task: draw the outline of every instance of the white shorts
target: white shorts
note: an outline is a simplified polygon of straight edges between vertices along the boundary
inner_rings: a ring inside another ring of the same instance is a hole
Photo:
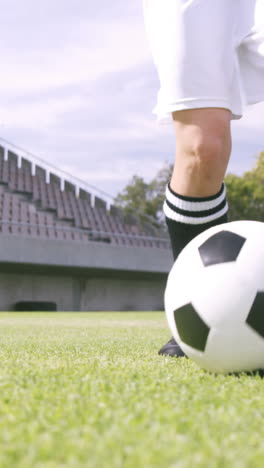
[[[160,88],[157,99],[157,104],[153,111],[160,123],[172,122],[172,112],[187,109],[214,107],[225,108],[231,110],[233,119],[241,118],[245,106],[259,102],[264,100],[264,0],[143,0],[144,19],[148,38],[155,65],[157,69],[160,82]]]

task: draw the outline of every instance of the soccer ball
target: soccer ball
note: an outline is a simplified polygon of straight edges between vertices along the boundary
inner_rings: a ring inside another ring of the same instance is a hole
[[[169,275],[165,292],[165,309],[169,326],[174,337],[186,355],[202,367],[212,372],[223,373],[249,371],[264,368],[264,223],[252,221],[237,221],[210,228],[191,241],[183,250],[174,264]]]

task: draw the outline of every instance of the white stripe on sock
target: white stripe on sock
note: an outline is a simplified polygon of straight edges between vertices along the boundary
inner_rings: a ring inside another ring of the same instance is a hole
[[[190,201],[184,200],[178,197],[171,192],[167,185],[166,190],[166,198],[171,204],[180,209],[187,211],[193,212],[204,211],[212,209],[216,207],[222,203],[226,197],[226,190],[225,185],[223,191],[221,195],[216,198],[212,200],[204,201]]]
[[[228,203],[226,202],[225,206],[219,211],[211,215],[203,217],[198,217],[186,216],[178,213],[172,210],[165,201],[163,206],[163,210],[164,212],[166,217],[176,221],[179,222],[187,224],[191,224],[195,225],[208,223],[216,219],[221,217],[228,212]],[[201,210],[196,210],[192,207],[192,211],[199,211]],[[190,202],[193,203],[195,202]]]

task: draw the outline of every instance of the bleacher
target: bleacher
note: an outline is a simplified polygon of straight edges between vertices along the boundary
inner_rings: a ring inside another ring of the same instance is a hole
[[[96,241],[114,245],[168,248],[168,240],[149,223],[145,223],[143,228],[136,215],[124,218],[121,210],[112,204],[107,203],[103,198],[87,190],[85,184],[76,184],[48,168],[43,167],[32,158],[18,152],[3,144],[0,148],[0,233],[11,235],[45,239],[67,240],[84,243]]]

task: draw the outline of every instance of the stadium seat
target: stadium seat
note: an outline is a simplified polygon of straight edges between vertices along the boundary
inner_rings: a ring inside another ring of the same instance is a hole
[[[111,204],[109,211],[106,203],[100,196],[94,196],[93,205],[91,194],[87,191],[81,188],[77,197],[77,187],[71,182],[64,179],[64,190],[60,190],[63,182],[59,176],[51,172],[47,179],[47,171],[38,164],[33,163],[25,157],[19,158],[15,152],[8,150],[6,160],[4,148],[0,145],[0,233],[42,238],[83,242],[92,241],[110,243],[116,245],[158,247],[168,247],[168,242],[159,238],[152,227],[142,227],[134,213],[125,217],[121,209]]]

